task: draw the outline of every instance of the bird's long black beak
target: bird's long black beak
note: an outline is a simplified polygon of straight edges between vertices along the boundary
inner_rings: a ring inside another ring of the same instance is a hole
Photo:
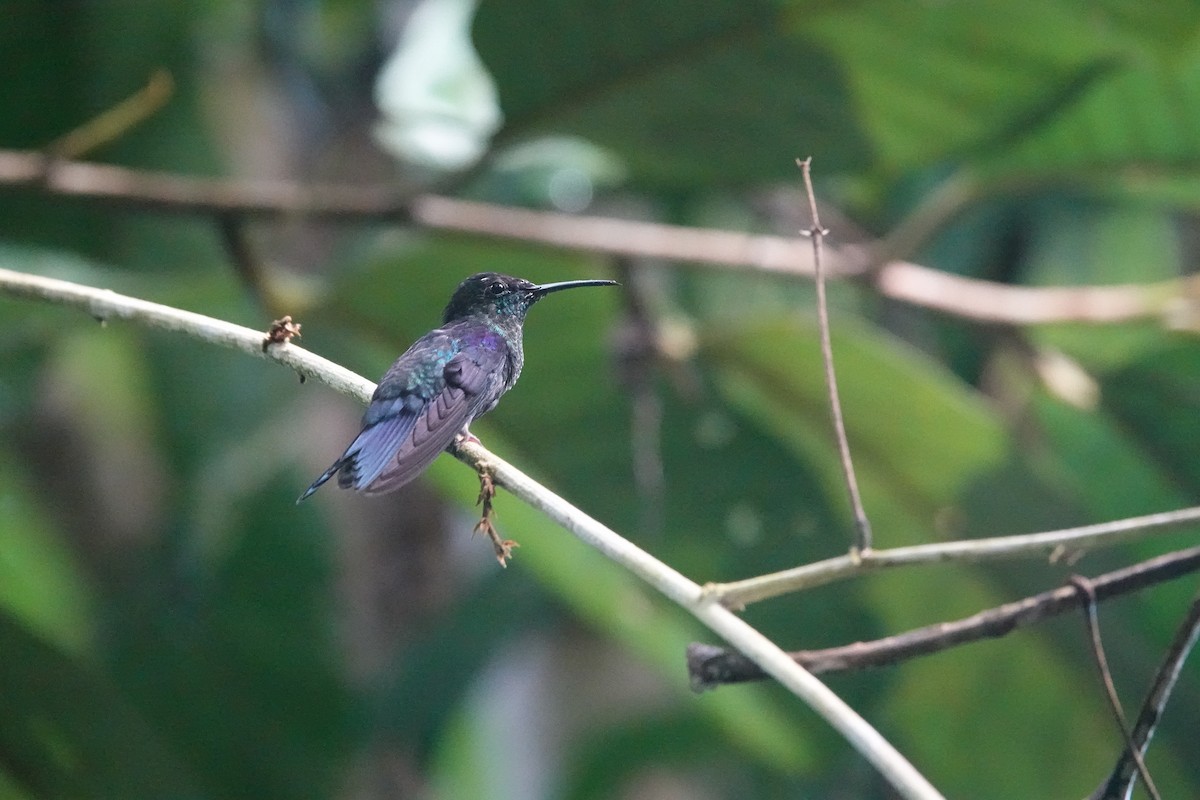
[[[550,293],[571,288],[593,286],[620,286],[616,281],[599,279],[584,280],[567,281],[538,285],[533,289],[534,295],[538,298]]]

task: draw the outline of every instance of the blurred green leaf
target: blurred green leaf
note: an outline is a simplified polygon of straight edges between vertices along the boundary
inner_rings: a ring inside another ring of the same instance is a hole
[[[684,651],[690,642],[710,637],[700,624],[643,585],[641,581],[545,519],[539,512],[501,496],[498,522],[504,535],[518,540],[522,547],[514,553],[514,568],[528,569],[570,607],[577,616],[625,646],[670,682],[680,697],[689,697]],[[749,687],[740,691],[714,693],[698,700],[705,716],[750,756],[776,768],[794,771],[809,766],[804,734],[764,687]],[[469,495],[474,478],[451,459],[440,459],[430,473],[449,492],[459,496]],[[488,442],[501,453],[508,449],[492,435]]]
[[[56,536],[44,513],[31,502],[31,495],[10,466],[0,462],[0,508],[0,607],[27,629],[63,651],[79,655],[86,651],[91,637],[92,594],[71,553]]]
[[[927,540],[937,514],[946,510],[965,486],[997,465],[1009,444],[998,420],[977,398],[943,370],[914,352],[841,318],[834,331],[833,342],[846,426],[865,499],[880,530],[878,547]],[[820,465],[829,496],[842,504],[843,484],[830,433],[828,402],[816,328],[809,319],[763,319],[736,330],[718,330],[704,337],[701,348],[717,368],[721,390],[811,464]]]
[[[242,501],[230,526],[238,534],[221,561],[207,570],[187,558],[176,558],[169,547],[145,553],[135,581],[111,600],[107,629],[112,676],[122,691],[189,765],[209,796],[222,797],[245,792],[261,796],[326,797],[339,784],[356,712],[341,670],[341,656],[334,639],[327,542],[310,520],[292,505],[291,486],[275,487],[276,491]],[[278,525],[282,508],[287,520]]]
[[[714,739],[698,714],[692,713],[665,715],[656,710],[647,713],[646,719],[617,727],[601,728],[582,751],[584,756],[574,768],[567,786],[562,795],[567,800],[597,800],[612,796],[614,790],[637,791],[630,787],[635,778],[659,775],[676,767],[681,773],[691,775],[694,783],[730,796],[736,791],[745,789],[746,776],[739,761],[723,747],[720,740]]]
[[[765,1],[709,0],[701,4],[684,2],[595,3],[569,7],[542,0],[480,4],[473,31],[475,45],[498,85],[505,122],[501,138],[547,133],[568,133],[588,138],[621,154],[635,182],[695,186],[711,182],[742,182],[791,176],[798,152],[819,152],[833,170],[871,162],[871,145],[849,102],[845,70],[823,46],[806,36],[799,16],[785,4]]]
[[[549,602],[550,598],[527,573],[516,570],[495,573],[490,557],[485,557],[486,568],[494,573],[460,597],[454,598],[453,606],[412,640],[382,677],[382,684],[371,704],[379,729],[387,738],[416,745],[423,752],[442,737],[453,723],[453,716],[461,710],[461,700],[490,659],[503,650],[505,644],[520,633],[548,626],[557,617]],[[489,552],[482,539],[474,542],[481,556]]]
[[[0,684],[6,688],[0,694],[0,746],[7,774],[32,796],[107,798],[161,797],[202,798],[190,769],[148,720],[131,707],[111,680],[38,637],[6,613],[0,612]]]
[[[1144,356],[1105,376],[1102,385],[1104,403],[1124,430],[1134,434],[1142,446],[1191,497],[1200,491],[1200,468],[1195,457],[1194,443],[1200,440],[1200,349],[1195,342],[1181,340]]]
[[[1044,131],[1041,155],[1008,158],[1060,171],[1064,147],[1075,158],[1082,129],[1101,152],[1096,120],[1123,146],[1122,133],[1150,128],[1112,125],[1132,98],[1147,119],[1165,119],[1161,86],[1130,87],[1149,62],[1182,53],[1197,19],[1185,3],[1164,4],[1149,15],[1129,14],[1128,4],[1115,2],[1087,8],[1035,2],[990,2],[916,10],[899,0],[844,4],[777,2],[683,4],[595,4],[568,12],[542,0],[482,5],[475,21],[475,44],[498,83],[508,136],[533,130],[581,134],[623,154],[637,179],[688,184],[790,178],[794,157],[815,153],[826,171],[899,171],[962,155],[1002,152],[1031,129]],[[1188,135],[1174,141],[1160,137],[1155,155],[1173,159]],[[1074,102],[1080,108],[1071,117],[1060,113]],[[538,42],[531,61],[530,36]]]
[[[1200,117],[1200,95],[1194,91],[1192,77],[1200,66],[1193,49],[1182,46],[1177,37],[1167,37],[1169,46],[1156,49],[1128,40],[1120,43],[1120,63],[1026,131],[1009,148],[984,162],[989,171],[1068,173],[1091,177],[1101,186],[1107,183],[1152,186],[1158,178],[1171,182],[1170,172],[1190,162],[1200,143],[1195,133],[1195,120]],[[1198,30],[1193,8],[1175,8],[1162,18],[1175,20],[1179,32]],[[1118,25],[1108,30],[1123,37],[1128,29]]]
[[[1119,25],[1104,10],[1024,0],[1015,3],[995,0],[967,5],[953,4],[915,11],[911,5],[897,0],[879,0],[795,13],[796,26],[828,49],[845,69],[851,93],[847,100],[857,109],[879,161],[885,171],[910,168],[950,156],[965,155],[1013,136],[1034,120],[1054,113],[1065,101],[1108,72],[1121,43]],[[1097,17],[1100,24],[1084,24],[1088,17]]]
[[[901,666],[889,704],[887,727],[904,737],[902,747],[918,765],[929,764],[929,776],[946,795],[998,799],[1040,795],[1083,796],[1116,752],[1116,737],[1097,736],[1097,731],[1109,731],[1112,723],[1095,683],[1082,680],[1078,667],[1064,660],[1036,632],[960,648],[935,656],[935,664]],[[939,577],[937,582],[965,603],[983,609],[996,603],[997,597],[950,573]],[[878,592],[881,602],[920,590],[916,582],[885,579]],[[944,759],[946,751],[961,752],[966,749],[986,747],[998,759]],[[1073,754],[1068,764],[1060,757],[1065,751]],[[977,721],[987,720],[981,731]],[[1074,629],[1082,633],[1082,622]]]

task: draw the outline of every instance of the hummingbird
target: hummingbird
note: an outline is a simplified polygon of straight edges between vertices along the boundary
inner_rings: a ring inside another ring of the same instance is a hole
[[[336,474],[339,487],[372,495],[393,491],[415,479],[459,436],[475,439],[468,429],[471,422],[495,407],[501,396],[515,385],[523,366],[522,326],[530,308],[545,295],[569,288],[620,285],[610,280],[577,280],[537,285],[525,279],[484,271],[459,283],[443,313],[442,325],[421,337],[406,350],[380,379],[362,420],[362,430],[345,451],[297,500],[299,504]]]

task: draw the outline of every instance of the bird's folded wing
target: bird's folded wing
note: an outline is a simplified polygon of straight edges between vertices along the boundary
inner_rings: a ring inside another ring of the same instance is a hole
[[[376,421],[367,425],[347,450],[342,460],[350,469],[343,469],[338,482],[345,488],[365,490],[384,472],[393,458],[402,448],[423,413],[425,404],[417,395],[407,395],[387,401],[390,407],[376,417]],[[373,401],[371,410],[377,410],[379,401]]]
[[[456,434],[484,408],[491,396],[503,382],[502,373],[507,352],[503,349],[471,348],[458,354],[446,364],[444,371],[445,387],[427,403],[412,425],[407,437],[394,452],[394,458],[385,464],[365,485],[364,493],[373,494],[387,492],[412,480],[432,462],[453,440]]]

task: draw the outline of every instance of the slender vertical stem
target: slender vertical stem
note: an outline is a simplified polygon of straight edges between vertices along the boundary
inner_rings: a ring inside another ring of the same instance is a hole
[[[822,257],[824,237],[828,232],[821,226],[811,178],[811,157],[796,161],[802,172],[806,192],[809,203],[812,226],[804,233],[812,239],[820,342],[833,423],[844,477],[846,482],[855,523],[855,537],[851,551],[851,555],[860,555],[870,550],[872,546],[871,527],[862,502],[853,465],[843,418],[833,359],[826,292],[826,284]]]
[[[1138,771],[1138,760],[1146,751],[1188,655],[1200,639],[1200,594],[1193,599],[1184,621],[1177,630],[1174,638],[1157,672],[1143,704],[1132,733],[1133,748],[1126,747],[1108,779],[1090,796],[1089,800],[1127,800],[1132,794]]]
[[[1096,591],[1092,582],[1088,579],[1081,576],[1073,576],[1069,581],[1076,589],[1082,602],[1085,620],[1088,629],[1095,662],[1115,721],[1126,747],[1125,751],[1131,755],[1148,792],[1154,800],[1161,800],[1161,797],[1139,751],[1134,742],[1130,729],[1111,676],[1099,628]]]

